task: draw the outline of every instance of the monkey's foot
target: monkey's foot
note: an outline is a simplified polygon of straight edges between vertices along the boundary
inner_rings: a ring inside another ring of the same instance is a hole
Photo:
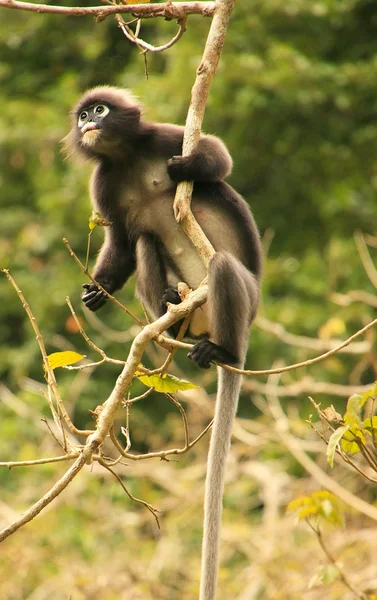
[[[210,362],[219,362],[230,365],[234,365],[238,362],[237,358],[225,349],[207,339],[204,339],[194,346],[192,350],[187,355],[190,359],[195,361],[199,367],[207,369],[210,368]]]
[[[82,300],[87,308],[92,311],[96,311],[103,306],[106,302],[108,298],[105,293],[101,290],[94,284],[83,284],[82,287],[87,290],[82,296]]]

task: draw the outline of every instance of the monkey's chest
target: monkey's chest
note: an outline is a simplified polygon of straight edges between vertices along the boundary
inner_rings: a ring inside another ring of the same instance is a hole
[[[179,281],[183,281],[195,290],[207,273],[192,244],[175,220],[173,210],[173,204],[176,186],[168,176],[165,162],[148,163],[148,168],[141,169],[139,173],[143,173],[138,180],[130,181],[123,193],[121,203],[125,211],[127,228],[141,234],[145,232],[153,233],[160,241],[163,247],[163,254],[169,285],[175,286]]]

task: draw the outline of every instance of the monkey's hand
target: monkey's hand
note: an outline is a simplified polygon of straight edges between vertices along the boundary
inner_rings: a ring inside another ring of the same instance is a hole
[[[177,289],[173,287],[168,287],[165,291],[161,299],[161,307],[164,314],[167,310],[167,303],[175,304],[176,305],[181,303],[181,299],[180,297]]]
[[[193,348],[186,356],[197,363],[199,367],[209,369],[211,365],[211,362],[219,362],[230,365],[234,365],[238,362],[237,358],[224,348],[214,343],[207,339],[203,339],[193,347]]]
[[[190,181],[194,179],[193,166],[193,154],[188,156],[174,156],[167,161],[167,168],[169,177],[176,183],[183,181]]]
[[[93,283],[89,284],[83,284],[82,286],[86,291],[82,296],[82,300],[85,306],[92,311],[96,311],[104,305],[108,299],[106,295],[103,291],[99,289],[97,285]],[[102,283],[101,284],[106,290],[106,286]]]
[[[168,287],[165,291],[161,299],[160,304],[161,310],[161,314],[165,314],[167,311],[167,304],[169,303],[179,305],[182,301],[178,293],[177,289],[173,287]],[[179,332],[182,321],[181,320],[171,326],[168,331],[171,337],[175,338]]]

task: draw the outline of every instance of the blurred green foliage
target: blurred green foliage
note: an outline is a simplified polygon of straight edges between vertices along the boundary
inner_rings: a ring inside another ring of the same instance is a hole
[[[374,88],[377,75],[377,2],[373,0],[257,0],[253,2],[237,1],[221,62],[208,101],[204,129],[225,139],[235,162],[230,181],[248,200],[269,250],[265,268],[262,314],[283,324],[290,332],[314,337],[335,315],[342,326],[332,337],[344,337],[375,316],[375,310],[359,303],[341,307],[331,302],[330,292],[345,293],[352,288],[375,292],[361,266],[352,235],[356,229],[375,234],[377,183],[377,96]],[[192,15],[186,33],[176,46],[161,55],[148,55],[149,79],[144,76],[144,59],[126,40],[111,17],[97,24],[92,18],[65,18],[0,9],[0,267],[10,269],[34,312],[49,351],[75,350],[96,359],[75,328],[64,298],[69,295],[89,335],[113,357],[124,358],[132,338],[131,319],[111,305],[99,315],[111,333],[103,336],[97,323],[87,322],[79,304],[83,276],[62,242],[64,236],[84,261],[90,209],[87,187],[91,165],[67,163],[62,156],[60,142],[68,130],[68,112],[85,88],[102,83],[130,88],[142,99],[148,119],[184,123],[191,91],[210,21]],[[14,290],[3,275],[0,279],[0,378],[35,414],[48,414],[36,382],[44,382],[41,360],[34,334]],[[156,395],[134,410],[133,441],[138,450],[158,449],[167,442],[181,443],[174,407]],[[77,426],[91,424],[88,412],[108,396],[119,370],[107,365],[92,374],[88,381],[79,381],[69,372],[58,372],[58,380]],[[82,505],[67,506],[59,516],[68,524],[54,551],[58,554],[70,548],[90,561],[97,534],[92,525],[96,481],[93,477]],[[39,457],[44,448],[50,452],[42,430],[4,409],[0,447],[2,460]],[[278,357],[288,363],[310,357],[314,351],[294,348],[255,327],[251,337],[248,365],[252,368],[269,368]],[[312,367],[309,375],[323,381],[347,383],[359,357],[344,355]],[[166,42],[177,28],[173,22],[147,21],[142,25],[142,36],[156,44]],[[199,375],[182,353],[177,359],[185,377],[214,390],[213,374]],[[40,561],[46,560],[42,535],[60,526],[51,511],[43,525],[31,526],[31,536],[38,539]],[[29,479],[28,473],[0,472],[1,481],[10,497]],[[33,471],[35,490],[22,497],[18,510],[38,496],[39,484],[58,471],[48,466]],[[139,478],[137,493],[152,502],[163,495],[157,483],[149,485]],[[119,589],[112,597],[79,590],[88,584],[77,575],[74,598],[121,598]],[[118,297],[142,318],[143,312],[133,297],[133,279]],[[192,562],[186,557],[185,594],[163,596],[167,598],[193,598],[189,574]],[[367,360],[354,379],[367,384],[376,376]],[[190,548],[199,548],[199,521],[190,525]],[[277,446],[264,447],[264,456],[278,457],[290,468]],[[93,233],[92,260],[101,243],[102,233],[99,228]],[[257,414],[245,396],[239,414]],[[184,525],[172,515],[168,526],[176,533]],[[45,575],[43,571],[29,583],[26,596]],[[111,533],[110,549],[117,547],[118,536],[115,525]],[[229,497],[227,510],[237,510],[238,498],[234,488],[235,502]],[[116,506],[116,486],[105,492]],[[125,331],[124,344],[113,341],[118,331]],[[133,396],[144,392],[143,386],[136,382]],[[144,534],[150,539],[150,526],[147,514]],[[132,525],[132,514],[140,510],[132,505],[127,517]],[[26,570],[33,569],[33,560],[24,558]],[[76,530],[86,522],[85,533],[81,537]],[[22,598],[15,589],[8,598]],[[167,581],[167,589],[173,590],[176,583]],[[96,561],[109,560],[97,552]],[[154,353],[145,358],[152,365]],[[186,461],[195,461],[196,451]]]

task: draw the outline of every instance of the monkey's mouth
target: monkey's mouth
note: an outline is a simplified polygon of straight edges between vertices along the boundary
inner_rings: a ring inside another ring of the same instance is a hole
[[[95,144],[101,131],[98,129],[93,125],[88,125],[83,127],[82,132],[82,140],[85,145],[91,146]]]

